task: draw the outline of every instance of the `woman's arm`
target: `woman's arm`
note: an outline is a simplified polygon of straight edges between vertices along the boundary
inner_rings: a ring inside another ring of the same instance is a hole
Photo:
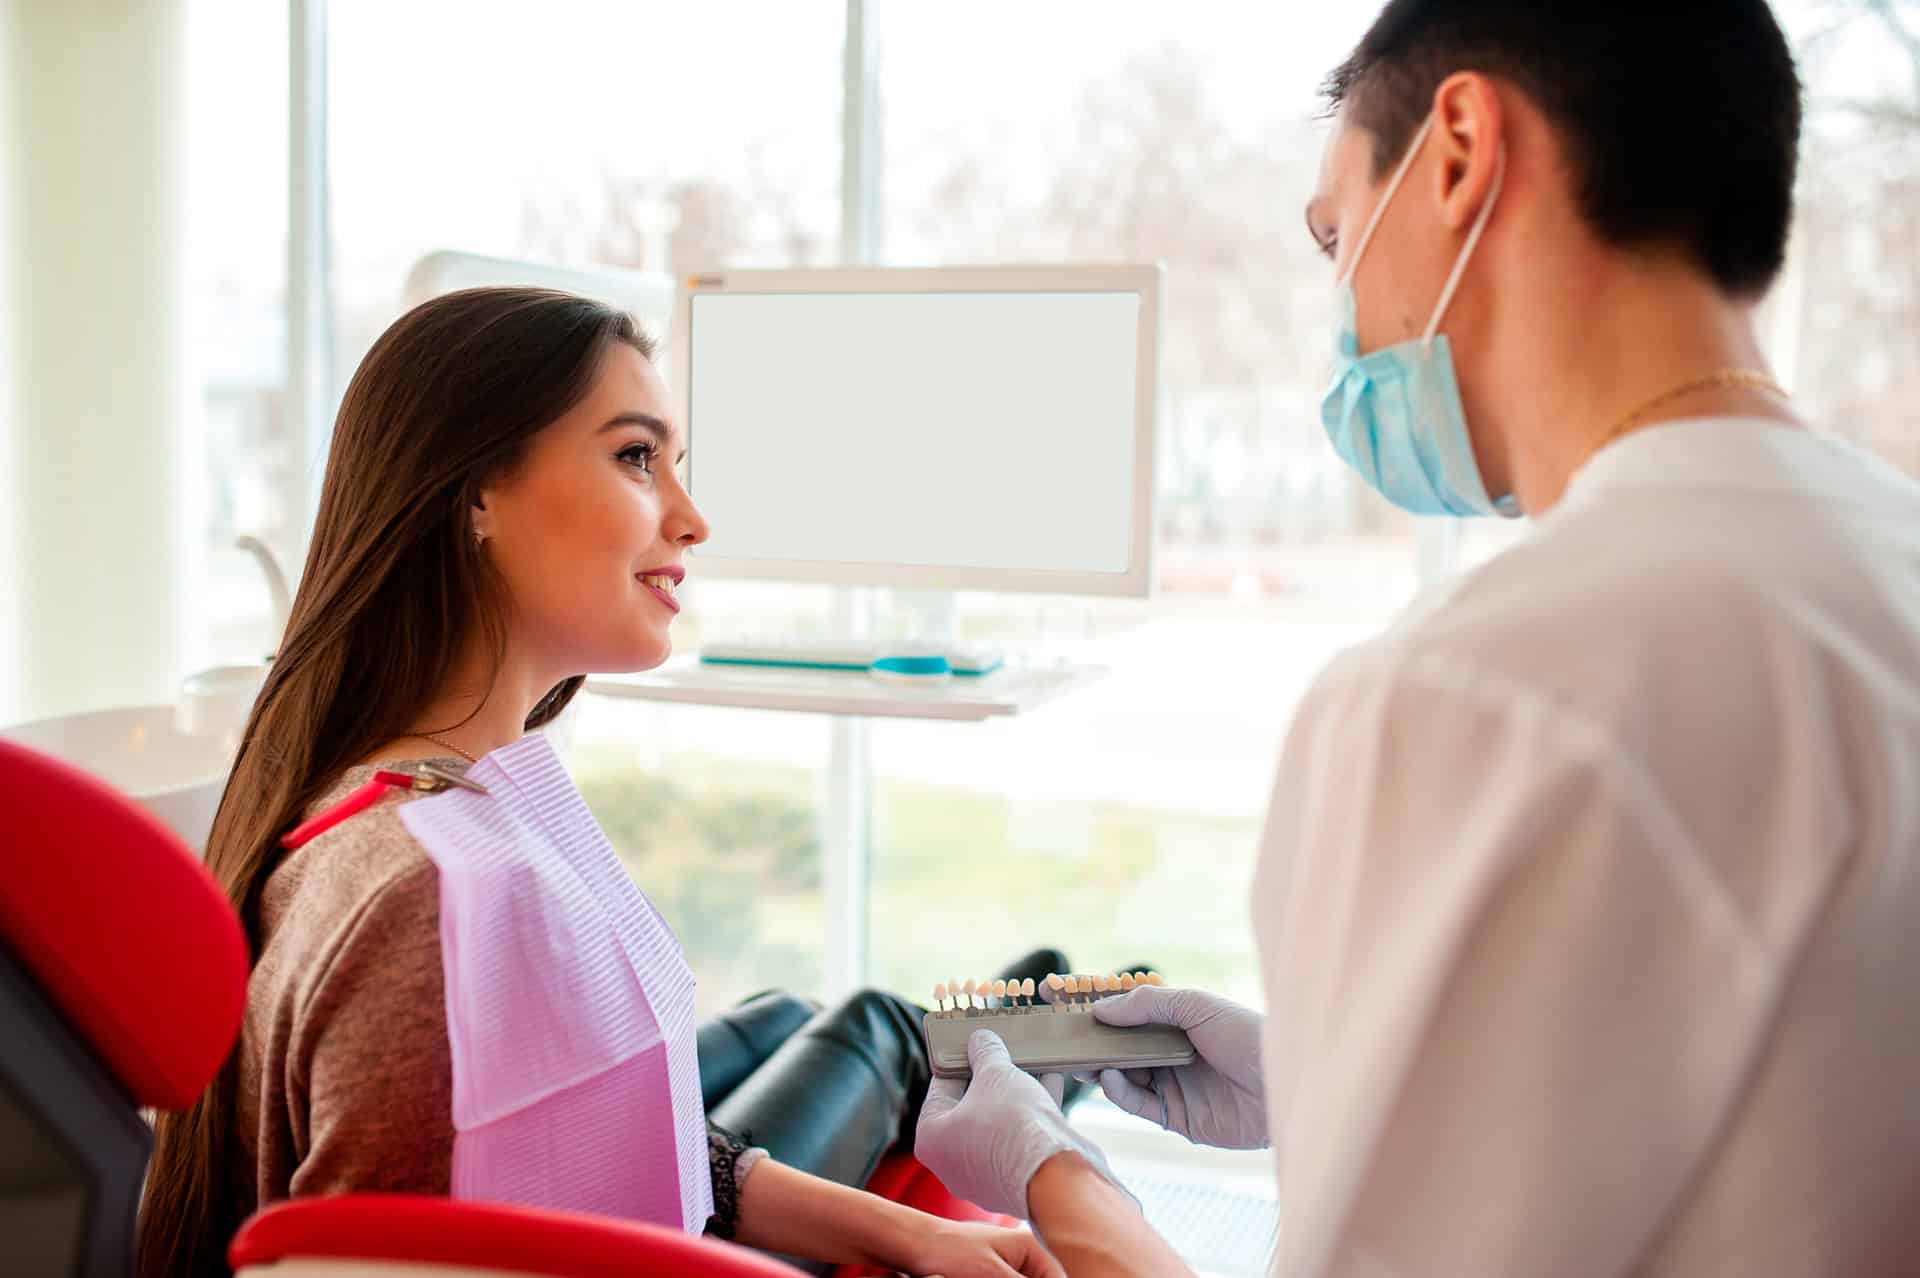
[[[841,1263],[881,1265],[916,1274],[938,1273],[950,1278],[995,1278],[1016,1273],[1034,1278],[1066,1278],[1063,1271],[1032,1234],[944,1220],[788,1167],[768,1158],[755,1164],[741,1188],[736,1241],[761,1249]]]
[[[1074,1278],[1176,1278],[1193,1272],[1146,1222],[1134,1203],[1077,1153],[1059,1153],[1042,1164],[1028,1186],[1028,1203],[1033,1223],[1053,1253]]]
[[[438,932],[438,887],[435,867],[423,859],[371,889],[341,924],[315,970],[301,975],[284,993],[294,1007],[284,1078],[274,1070],[262,1081],[269,1094],[263,1103],[286,1107],[305,1118],[305,1130],[294,1135],[298,1159],[283,1191],[295,1197],[355,1191],[443,1194],[450,1192],[452,1144],[451,1051],[447,1037]]]

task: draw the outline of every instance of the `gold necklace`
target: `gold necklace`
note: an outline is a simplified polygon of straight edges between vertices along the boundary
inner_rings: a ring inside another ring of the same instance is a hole
[[[416,736],[434,743],[452,751],[470,763],[478,763],[478,758],[450,742],[434,734],[422,731],[414,734]]]
[[[1741,388],[1767,392],[1785,399],[1790,398],[1789,393],[1770,377],[1755,371],[1736,368],[1721,368],[1678,384],[1650,398],[1619,419],[1595,440],[1592,451],[1596,452],[1634,426],[1643,422],[1648,415],[1661,406],[1684,395],[1706,389]]]

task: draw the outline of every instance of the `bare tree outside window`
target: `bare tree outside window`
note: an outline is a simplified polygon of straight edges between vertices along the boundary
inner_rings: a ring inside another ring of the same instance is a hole
[[[1920,4],[1912,0],[1830,0],[1815,7],[1815,21],[1799,44],[1803,78],[1808,86],[1808,145],[1804,148],[1797,237],[1801,259],[1783,287],[1800,291],[1797,301],[1798,391],[1816,422],[1871,449],[1912,475],[1920,476],[1920,324]]]

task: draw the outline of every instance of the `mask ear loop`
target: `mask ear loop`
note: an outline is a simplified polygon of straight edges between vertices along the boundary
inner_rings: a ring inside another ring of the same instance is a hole
[[[1336,281],[1336,287],[1343,286],[1351,280],[1374,234],[1382,220],[1395,194],[1407,175],[1425,139],[1431,130],[1434,117],[1430,114],[1413,136],[1400,163],[1385,189],[1363,230],[1352,259]]]
[[[1422,338],[1423,347],[1430,345],[1459,284],[1480,238],[1488,223],[1503,185],[1506,155],[1503,141],[1496,155],[1496,166],[1488,194],[1457,260],[1445,284],[1437,306]]]

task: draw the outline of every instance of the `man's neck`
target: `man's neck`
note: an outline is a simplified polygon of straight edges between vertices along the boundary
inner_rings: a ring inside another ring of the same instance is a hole
[[[1795,422],[1791,405],[1779,395],[1749,386],[1705,385],[1665,400],[1642,417],[1637,415],[1658,397],[1719,370],[1735,369],[1772,376],[1754,333],[1751,307],[1725,298],[1705,278],[1667,262],[1619,264],[1589,273],[1581,286],[1557,297],[1533,296],[1533,306],[1502,308],[1509,330],[1495,335],[1488,348],[1504,352],[1505,366],[1487,369],[1486,384],[1502,387],[1497,404],[1483,417],[1494,462],[1489,478],[1516,495],[1526,512],[1537,516],[1557,505],[1575,474],[1602,447],[1637,430],[1684,417],[1737,416]]]

